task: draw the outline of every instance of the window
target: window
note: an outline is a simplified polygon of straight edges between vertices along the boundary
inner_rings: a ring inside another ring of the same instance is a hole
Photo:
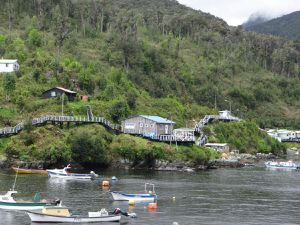
[[[55,91],[51,91],[51,97],[55,97],[56,96],[56,92]]]
[[[9,65],[10,64],[6,63],[6,67],[9,67]]]
[[[140,123],[140,127],[143,127],[143,123],[141,121]]]
[[[148,127],[150,125],[146,124],[145,123],[145,127]]]

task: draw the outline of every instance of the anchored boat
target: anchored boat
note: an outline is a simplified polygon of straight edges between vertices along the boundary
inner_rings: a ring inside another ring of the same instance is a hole
[[[18,171],[17,169],[13,186],[11,190],[9,191],[4,195],[0,195],[0,209],[20,210],[32,210],[41,209],[47,206],[49,207],[53,206],[61,206],[61,201],[59,200],[42,200],[41,202],[41,197],[40,193],[36,193],[34,197],[34,201],[16,201],[13,196],[18,193],[15,189],[16,182],[17,180]]]
[[[0,195],[0,209],[20,210],[32,210],[41,209],[45,207],[49,207],[53,206],[53,207],[62,205],[60,200],[40,200],[40,195],[38,192],[35,196],[35,201],[16,201],[13,196],[15,194],[17,194],[17,191],[9,191],[4,195]]]
[[[157,199],[157,195],[155,193],[155,188],[154,184],[150,183],[145,183],[145,193],[139,194],[134,194],[119,192],[113,191],[109,192],[111,193],[114,200],[119,201],[131,201],[129,200],[138,201],[143,201],[152,202],[156,200]],[[150,186],[150,191],[149,189]]]
[[[268,168],[275,168],[292,169],[300,169],[300,166],[296,164],[292,161],[282,162],[271,161],[267,161],[266,163],[265,161],[265,166]]]
[[[69,164],[68,166],[63,168],[64,169],[60,169],[46,170],[48,173],[50,177],[62,178],[67,179],[72,179],[77,180],[75,179],[85,180],[89,180],[94,179],[99,175],[95,174],[92,170],[89,174],[86,174],[70,173],[67,171],[71,168]]]
[[[46,175],[49,173],[45,170],[39,169],[28,169],[22,168],[12,167],[12,168],[16,173],[23,174],[37,174]]]
[[[55,208],[51,207],[53,208],[45,208],[40,211],[26,211],[29,216],[32,222],[36,222],[59,223],[81,223],[104,222],[119,222],[121,219],[121,214],[127,216],[131,216],[127,212],[125,213],[118,209],[115,209],[113,213],[109,213],[104,209],[99,210],[101,211],[95,212],[89,212],[87,216],[73,215],[71,215],[68,209],[69,208]]]

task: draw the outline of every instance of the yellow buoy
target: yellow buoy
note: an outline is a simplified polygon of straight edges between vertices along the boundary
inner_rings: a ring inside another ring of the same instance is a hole
[[[128,201],[128,205],[130,206],[134,206],[135,205],[135,201],[131,199],[131,200]]]
[[[103,187],[108,187],[109,185],[109,181],[103,181],[102,184]]]

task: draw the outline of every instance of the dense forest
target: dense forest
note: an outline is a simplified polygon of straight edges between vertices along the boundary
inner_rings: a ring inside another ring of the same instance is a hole
[[[267,21],[263,21],[263,17],[262,20],[255,24],[248,23],[244,25],[248,31],[249,30],[254,31],[260,33],[274,35],[279,36],[290,39],[296,40],[300,40],[299,28],[300,24],[300,11],[298,11]]]
[[[248,32],[241,27],[230,27],[223,21],[211,15],[185,7],[174,0],[64,0],[3,0],[0,15],[0,57],[19,60],[21,70],[13,74],[1,74],[0,126],[14,125],[22,120],[27,120],[35,116],[61,113],[61,99],[41,99],[42,92],[57,85],[76,91],[81,95],[89,95],[88,102],[77,100],[73,102],[65,102],[64,114],[69,115],[85,115],[87,105],[91,105],[94,115],[103,116],[117,123],[122,119],[130,115],[139,114],[159,115],[177,121],[177,127],[191,126],[206,114],[214,114],[218,111],[231,108],[233,113],[241,118],[255,122],[262,128],[271,127],[282,127],[300,129],[300,103],[298,99],[300,95],[299,69],[300,44],[296,41],[288,41],[277,37]],[[25,133],[23,139],[29,138],[29,143],[35,141]],[[13,153],[18,149],[11,149],[12,142],[7,150]]]

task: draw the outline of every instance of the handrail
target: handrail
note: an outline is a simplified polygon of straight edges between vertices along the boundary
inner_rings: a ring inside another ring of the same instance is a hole
[[[95,117],[91,118],[78,116],[77,117],[73,116],[65,116],[49,115],[45,115],[47,116],[36,117],[38,118],[33,118],[31,122],[32,125],[39,125],[49,122],[47,121],[54,122],[76,122],[95,123],[99,123],[110,128],[114,130],[119,130],[119,126],[115,124],[112,123],[103,117]],[[8,127],[0,128],[0,136],[3,136],[15,134],[19,133],[20,131],[24,129],[24,122],[22,122],[13,127]]]

